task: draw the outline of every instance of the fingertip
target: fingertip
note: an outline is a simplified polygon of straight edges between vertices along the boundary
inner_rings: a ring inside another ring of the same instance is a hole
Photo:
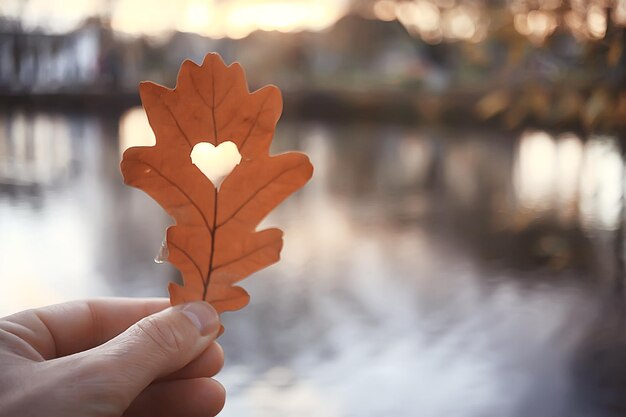
[[[225,388],[221,383],[214,379],[207,379],[207,391],[210,391],[212,400],[211,403],[211,410],[209,413],[210,415],[215,416],[221,412],[225,405],[226,399],[226,392]]]
[[[185,304],[175,307],[175,309],[179,309],[199,331],[202,336],[212,336],[214,339],[217,335],[221,326],[219,316],[216,310],[210,304],[203,301],[198,301]]]

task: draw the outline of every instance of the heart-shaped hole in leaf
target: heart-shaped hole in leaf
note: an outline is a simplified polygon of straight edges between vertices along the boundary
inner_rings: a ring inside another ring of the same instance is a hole
[[[204,175],[218,188],[222,182],[230,173],[241,160],[241,155],[235,143],[230,141],[226,141],[219,144],[217,147],[210,143],[206,142],[197,143],[193,148],[191,154],[192,163],[197,166]]]

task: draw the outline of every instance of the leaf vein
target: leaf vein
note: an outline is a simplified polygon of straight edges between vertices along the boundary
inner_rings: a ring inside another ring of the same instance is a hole
[[[279,178],[289,172],[297,169],[304,165],[304,162],[297,165],[284,171],[273,177],[267,182],[264,184],[257,190],[238,207],[233,213],[220,223],[215,225],[216,230],[223,226],[233,219],[247,205],[262,191]]]
[[[243,149],[247,141],[251,135],[260,117],[261,113],[262,113],[269,98],[270,94],[268,93],[265,98],[250,127],[250,128],[243,141],[241,142],[240,149]]]
[[[234,259],[228,261],[214,267],[213,272],[237,262],[250,256],[258,252],[263,250],[279,241],[283,237],[272,241],[266,244],[251,251],[246,253],[239,256]]]
[[[177,184],[165,175],[159,170],[151,164],[137,159],[133,160],[139,163],[145,165],[170,184],[175,188],[181,192],[189,202],[197,211],[200,216],[203,220],[209,232],[212,232],[212,229],[209,224],[204,214],[204,213],[194,200]],[[129,159],[131,162],[133,159]]]
[[[204,277],[200,268],[191,255],[185,250],[178,245],[172,242],[168,241],[167,244],[172,247],[176,249],[180,252],[193,264],[197,271],[204,285],[205,283],[206,285]]]
[[[168,111],[174,122],[176,126],[188,144],[191,149],[192,145],[192,144],[190,140],[178,122],[178,121],[169,105],[165,102],[163,100],[163,103],[165,107]]]

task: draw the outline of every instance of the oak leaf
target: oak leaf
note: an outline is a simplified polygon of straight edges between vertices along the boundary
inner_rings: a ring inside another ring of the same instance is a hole
[[[121,168],[125,183],[144,191],[160,204],[176,222],[165,233],[169,252],[168,261],[177,267],[182,274],[184,286],[169,283],[171,305],[198,300],[209,301],[219,312],[243,308],[250,300],[247,292],[235,284],[249,275],[278,261],[282,245],[282,231],[275,228],[256,232],[257,226],[268,213],[310,179],[313,169],[306,155],[294,152],[270,156],[269,151],[276,124],[282,111],[281,91],[275,86],[267,86],[250,94],[242,67],[237,62],[227,67],[218,54],[208,54],[200,66],[190,61],[183,62],[174,90],[149,82],[140,83],[141,100],[156,138],[156,146],[130,148],[124,152]],[[201,169],[192,162],[191,153],[197,143],[210,143],[212,148],[228,141],[233,142],[242,158],[221,184],[214,184]]]

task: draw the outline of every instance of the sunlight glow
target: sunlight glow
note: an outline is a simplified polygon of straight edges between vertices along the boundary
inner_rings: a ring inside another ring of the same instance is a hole
[[[599,5],[592,5],[589,9],[587,16],[587,24],[589,31],[590,35],[594,38],[598,39],[603,38],[606,32],[607,26],[607,19],[605,13]]]
[[[488,18],[479,7],[463,4],[455,6],[454,1],[446,0],[433,1],[429,0],[418,0],[393,3],[386,0],[381,0],[374,5],[374,15],[383,20],[390,20],[395,16],[405,27],[410,34],[421,37],[425,41],[431,43],[437,43],[444,39],[451,41],[469,41],[474,42],[482,40],[486,35],[488,24]],[[391,9],[395,3],[395,10]]]
[[[197,33],[206,36],[218,38],[226,37],[241,38],[256,30],[291,32],[307,30],[318,31],[332,25],[348,11],[348,0],[237,0],[227,1],[205,0],[181,0],[176,2],[167,0],[154,0],[147,2],[140,0],[64,0],[62,8],[57,3],[46,0],[6,0],[0,6],[0,15],[21,20],[28,29],[40,28],[52,32],[67,32],[79,26],[87,18],[97,16],[110,17],[112,29],[132,35],[164,36],[174,30]]]
[[[145,33],[157,35],[175,28],[182,31],[193,32],[216,38],[229,37],[235,39],[243,38],[256,30],[291,32],[306,30],[321,30],[331,25],[346,12],[345,1],[317,0],[266,1],[250,0],[236,0],[228,2],[189,0],[178,3],[159,1],[159,6],[152,7],[142,14],[145,4],[136,0],[120,0],[112,22],[114,28],[120,31],[133,34]]]
[[[214,6],[212,1],[196,1],[189,3],[184,15],[177,25],[177,29],[183,32],[191,32],[198,33],[210,36],[212,35],[211,28],[212,27],[211,16],[214,12]]]
[[[451,10],[446,14],[446,18],[444,26],[444,32],[449,39],[457,39],[468,40],[472,38],[476,32],[476,26],[475,21],[477,20],[472,10],[462,6],[460,6]]]
[[[539,42],[543,42],[547,37],[553,33],[557,26],[556,17],[552,13],[547,11],[533,10],[527,14],[527,26],[530,39]]]
[[[157,6],[156,4],[151,7],[145,7],[144,3],[134,0],[119,0],[116,4],[111,20],[112,27],[116,30],[134,35],[138,35],[145,34],[155,36],[160,34],[174,24],[175,20],[181,12],[179,7],[175,3],[169,2],[163,2]]]
[[[342,7],[332,7],[328,1],[281,1],[258,3],[260,2],[238,1],[229,5],[226,14],[228,26],[237,27],[251,31],[257,28],[268,31],[275,30],[286,32],[306,29],[313,30],[319,30],[329,26],[337,20],[343,12]]]
[[[373,9],[374,14],[379,20],[386,21],[392,21],[396,19],[396,3],[391,0],[380,0],[374,4]]]
[[[616,26],[626,26],[626,0],[618,0],[610,3],[603,0],[577,1],[562,2],[562,0],[543,0],[539,2],[528,0],[512,0],[509,4],[509,8],[514,16],[514,26],[517,32],[527,37],[536,44],[541,44],[547,38],[554,33],[559,25],[564,25],[577,40],[597,40],[605,37],[608,26],[608,20],[610,16]],[[612,14],[608,15],[608,8],[612,9]]]
[[[20,20],[27,30],[40,29],[47,32],[58,33],[68,32],[78,27],[89,17],[99,17],[109,22],[116,31],[136,36],[146,35],[161,38],[176,30],[216,38],[242,39],[257,30],[286,32],[319,31],[329,27],[352,10],[358,10],[357,3],[346,0],[219,0],[153,0],[149,2],[142,0],[64,0],[61,8],[57,2],[46,0],[3,0],[0,4],[0,16]],[[367,15],[383,21],[399,20],[409,33],[430,43],[436,43],[442,40],[478,42],[485,39],[489,30],[489,16],[495,14],[484,1],[430,0],[373,0],[367,7]],[[537,2],[530,0],[509,0],[508,4],[515,30],[540,45],[562,25],[578,40],[596,40],[605,38],[610,17],[617,28],[626,26],[626,0],[607,1],[603,0],[582,1],[544,0]]]

